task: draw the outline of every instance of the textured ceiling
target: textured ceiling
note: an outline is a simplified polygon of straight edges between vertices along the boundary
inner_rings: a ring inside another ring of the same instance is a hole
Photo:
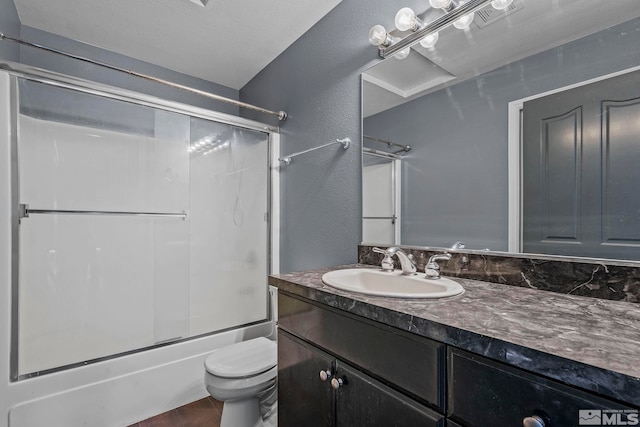
[[[209,0],[205,7],[188,0],[14,0],[22,24],[95,46],[236,89],[239,89],[338,4],[342,0]]]

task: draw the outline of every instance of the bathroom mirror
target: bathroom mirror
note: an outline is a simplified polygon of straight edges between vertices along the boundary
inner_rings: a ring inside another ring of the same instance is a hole
[[[476,13],[473,23],[464,31],[451,27],[442,30],[435,48],[428,49],[416,44],[404,60],[389,58],[381,61],[362,74],[364,150],[395,151],[377,139],[411,146],[411,151],[399,153],[397,180],[390,185],[397,187],[397,240],[385,242],[369,239],[367,218],[363,218],[364,242],[451,248],[456,241],[464,242],[467,249],[516,252],[522,252],[520,217],[520,121],[523,102],[555,91],[569,89],[603,77],[631,71],[640,65],[640,10],[637,0],[619,0],[614,3],[597,0],[515,0],[505,12],[488,9]],[[624,254],[583,252],[571,241],[545,254],[640,261],[640,230],[618,238],[627,249]],[[640,197],[630,194],[629,221],[640,229]],[[618,166],[616,180],[638,181],[638,168]],[[601,181],[594,184],[575,182],[585,192],[603,192]],[[640,141],[636,136],[630,150],[640,162]],[[423,10],[415,8],[418,16],[427,17],[432,12],[425,0]],[[598,133],[600,129],[584,128],[583,135]],[[566,157],[567,168],[581,159]],[[571,206],[579,210],[582,202],[576,194],[576,201]],[[365,152],[363,166],[367,167],[370,154]],[[640,107],[635,104],[636,113],[640,114]],[[640,78],[633,81],[640,87]]]

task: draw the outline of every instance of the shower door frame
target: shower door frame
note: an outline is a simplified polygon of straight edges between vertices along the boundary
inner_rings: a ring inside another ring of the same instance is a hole
[[[366,217],[364,214],[364,205],[363,203],[362,224],[363,244],[367,243],[372,244],[380,244],[397,245],[401,244],[402,230],[401,222],[402,216],[402,202],[402,158],[394,154],[383,152],[377,152],[376,150],[366,151],[363,148],[363,157],[367,155],[385,159],[390,161],[392,168],[391,184],[393,211],[392,217]],[[364,223],[366,219],[387,219],[392,220],[394,238],[392,242],[370,242],[364,240]],[[363,175],[363,182],[362,186],[364,191],[364,158],[362,167]]]
[[[9,377],[10,381],[14,382],[39,376],[45,374],[63,371],[86,365],[158,348],[261,323],[270,319],[268,286],[263,290],[267,295],[267,318],[262,320],[167,342],[157,344],[85,361],[49,369],[45,371],[19,375],[19,343],[19,226],[20,217],[19,194],[18,141],[18,120],[19,110],[18,79],[23,79],[83,93],[184,115],[268,134],[267,151],[268,162],[267,203],[267,274],[277,274],[279,270],[279,241],[280,197],[278,168],[280,153],[280,139],[279,128],[260,122],[236,116],[136,92],[51,72],[20,64],[4,62],[0,64],[0,70],[8,74],[10,81],[10,94],[8,102],[10,119],[10,141],[11,241],[11,295]]]

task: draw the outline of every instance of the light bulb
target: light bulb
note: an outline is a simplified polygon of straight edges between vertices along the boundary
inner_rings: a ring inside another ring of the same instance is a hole
[[[378,24],[370,28],[369,35],[369,41],[372,45],[377,46],[385,45],[387,41],[388,35],[386,30],[383,26]]]
[[[429,0],[429,2],[432,8],[436,8],[448,10],[451,8],[452,0]]]
[[[454,26],[459,29],[467,29],[473,21],[475,16],[474,12],[471,13],[463,16],[454,22]]]
[[[491,3],[492,7],[497,10],[502,10],[506,9],[510,6],[513,1],[514,0],[493,0]]]
[[[414,31],[418,29],[422,22],[418,19],[414,11],[410,7],[405,7],[398,11],[395,17],[395,25],[397,29],[401,31],[405,31],[409,30]]]
[[[403,60],[404,59],[409,55],[410,51],[410,47],[408,47],[404,49],[395,54],[394,57],[395,58],[399,60]]]
[[[420,42],[421,45],[426,48],[433,48],[437,42],[439,38],[439,34],[440,33],[436,32],[431,34],[424,37]]]

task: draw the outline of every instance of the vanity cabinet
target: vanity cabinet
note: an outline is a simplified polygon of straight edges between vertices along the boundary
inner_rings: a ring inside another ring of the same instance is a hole
[[[448,348],[448,417],[465,427],[508,426],[528,426],[545,427],[554,426],[571,427],[580,425],[580,411],[623,410],[620,415],[609,413],[613,418],[618,417],[623,423],[616,422],[609,425],[636,425],[631,422],[626,424],[627,419],[624,410],[629,410],[636,414],[632,407],[613,402],[542,377],[454,348]]]
[[[374,426],[411,426],[440,427],[444,426],[443,416],[378,381],[354,367],[280,330],[278,337],[278,352],[286,355],[286,365],[279,367],[279,401],[278,414],[280,427]],[[321,371],[325,373],[324,380],[318,375]]]
[[[416,339],[399,331],[324,307],[279,292],[278,372],[279,404],[279,423],[280,427],[295,426],[364,426],[368,425],[444,427],[444,389],[445,347],[441,344],[420,338]]]
[[[280,290],[279,295],[278,367],[279,371],[279,422],[281,427],[296,426],[408,426],[461,427],[513,426],[538,427],[576,427],[589,424],[593,417],[599,415],[611,425],[637,425],[638,407],[604,398],[512,366],[388,326],[381,317],[376,322]],[[585,418],[580,425],[580,414]]]

